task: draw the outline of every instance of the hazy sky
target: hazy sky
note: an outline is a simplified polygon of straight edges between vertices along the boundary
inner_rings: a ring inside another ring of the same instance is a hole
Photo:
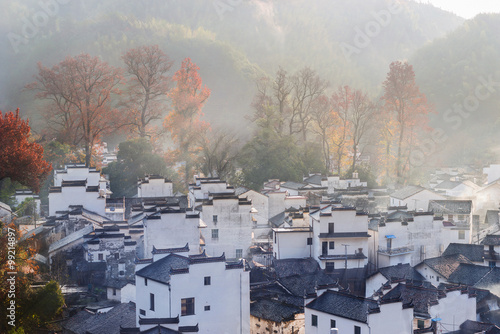
[[[454,13],[464,18],[468,19],[472,18],[478,14],[486,12],[491,12],[500,13],[500,0],[416,0],[419,2],[426,3],[430,3],[437,7]]]

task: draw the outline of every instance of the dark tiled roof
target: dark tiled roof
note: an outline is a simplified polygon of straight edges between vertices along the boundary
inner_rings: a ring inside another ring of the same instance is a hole
[[[284,210],[283,212],[279,213],[276,215],[270,218],[269,221],[273,226],[277,227],[281,225],[285,220],[286,215]]]
[[[179,331],[167,328],[160,325],[158,325],[156,326],[151,328],[147,330],[141,331],[140,334],[182,334]],[[125,334],[123,331],[121,334]]]
[[[475,287],[487,289],[491,289],[493,286],[497,286],[500,285],[500,268],[498,267],[492,267],[490,271],[475,284]]]
[[[130,328],[135,326],[135,304],[131,302],[127,303],[119,304],[106,313],[91,314],[86,311],[81,311],[66,321],[63,327],[73,333],[82,334],[90,333],[95,334],[119,334],[121,327],[126,327]]]
[[[458,333],[463,334],[469,334],[482,333],[489,334],[500,333],[500,328],[497,326],[493,324],[475,321],[470,320],[466,320],[465,322],[460,325]]]
[[[483,240],[481,243],[481,245],[491,245],[495,246],[500,245],[500,235],[487,235]]]
[[[405,199],[414,195],[425,189],[419,186],[407,186],[391,194],[390,197],[391,197],[399,199]]]
[[[307,185],[304,183],[295,182],[291,181],[288,181],[282,184],[281,185],[282,188],[286,188],[291,189],[298,190]]]
[[[434,212],[434,213],[449,214],[453,213],[458,214],[470,214],[472,210],[472,200],[429,200],[429,206],[428,210]]]
[[[61,186],[64,187],[85,187],[87,183],[87,180],[71,180],[67,181],[63,180],[61,183]]]
[[[423,281],[426,279],[422,275],[409,264],[399,264],[397,265],[381,268],[377,271],[389,280],[390,279],[397,279],[395,280],[405,279]]]
[[[307,308],[338,316],[360,322],[366,323],[369,312],[378,308],[378,305],[376,301],[329,290],[306,305]]]
[[[315,174],[304,179],[303,182],[307,184],[312,184],[321,186],[321,182],[323,178],[321,175]]]
[[[428,266],[436,272],[446,278],[448,278],[458,267],[462,263],[473,264],[466,257],[460,254],[454,254],[452,255],[444,256],[427,259],[422,262]]]
[[[463,183],[459,181],[451,181],[447,180],[445,181],[444,181],[435,186],[436,189],[453,189]]]
[[[264,319],[279,323],[281,322],[294,320],[296,314],[304,313],[303,312],[302,308],[282,302],[276,300],[268,299],[258,299],[260,300],[253,301],[250,305],[250,314],[255,317]]]
[[[120,289],[124,287],[129,283],[133,284],[135,283],[130,281],[119,279],[109,279],[105,281],[104,285],[105,287],[116,288]]]
[[[480,245],[470,244],[450,243],[442,255],[445,256],[461,254],[473,262],[482,262],[484,253],[484,247]]]
[[[315,273],[320,270],[319,264],[312,258],[306,259],[292,259],[274,260],[274,265],[276,272],[277,276],[281,278],[291,276],[298,275],[302,275]]]
[[[189,252],[189,246],[187,242],[186,245],[183,247],[173,248],[161,249],[157,249],[157,248],[153,246],[153,249],[152,253],[155,254],[177,253],[180,252]]]
[[[169,283],[172,270],[183,269],[189,269],[189,258],[184,257],[176,254],[171,254],[159,260],[158,260],[136,272],[136,275],[153,280],[158,282],[165,283]]]
[[[394,288],[385,294],[381,299],[382,301],[387,300],[391,300],[399,298],[402,300],[403,304],[412,303],[414,307],[414,314],[426,318],[430,317],[428,310],[429,306],[432,305],[438,304],[438,289],[430,284],[424,286],[413,284],[407,284],[400,283]]]
[[[318,271],[317,273],[311,274],[297,275],[281,278],[280,277],[279,281],[282,285],[295,296],[303,296],[307,294],[315,293],[315,289],[319,287],[324,287],[332,288],[338,286],[336,281],[331,277],[322,271]]]
[[[143,325],[154,324],[178,324],[179,322],[179,316],[178,316],[174,318],[143,318],[139,317],[139,324]]]

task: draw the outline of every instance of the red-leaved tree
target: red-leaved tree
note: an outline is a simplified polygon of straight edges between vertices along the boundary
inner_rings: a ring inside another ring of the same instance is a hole
[[[52,168],[50,164],[43,159],[43,147],[39,144],[30,140],[30,130],[29,121],[21,119],[19,115],[19,108],[15,113],[9,112],[3,114],[0,110],[0,181],[6,178],[16,181],[32,189],[36,192],[39,192],[41,183],[49,174]]]
[[[181,69],[176,72],[172,78],[175,83],[175,87],[171,90],[169,95],[171,99],[172,109],[165,119],[164,126],[170,134],[177,148],[173,151],[176,161],[185,163],[185,173],[184,178],[187,185],[189,181],[195,155],[202,149],[195,144],[200,134],[207,129],[209,125],[205,122],[201,120],[202,114],[201,110],[204,104],[210,95],[210,91],[206,86],[202,86],[202,80],[198,73],[199,67],[192,63],[190,58],[187,58],[182,62]]]

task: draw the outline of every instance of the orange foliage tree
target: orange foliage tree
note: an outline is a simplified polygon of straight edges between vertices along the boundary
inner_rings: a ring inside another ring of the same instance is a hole
[[[19,115],[19,108],[15,113],[11,112],[4,114],[0,111],[0,181],[8,177],[12,180],[20,183],[31,188],[36,192],[39,192],[41,183],[49,174],[52,168],[50,164],[43,159],[43,147],[39,144],[30,140],[30,130],[29,121],[22,120]]]
[[[384,103],[384,112],[389,115],[386,119],[395,121],[397,125],[397,130],[395,144],[397,147],[395,168],[397,181],[399,183],[404,183],[404,178],[409,171],[410,166],[409,161],[411,150],[415,143],[419,130],[426,129],[428,118],[427,116],[431,109],[424,94],[420,92],[419,88],[415,81],[415,75],[412,66],[406,62],[397,61],[390,64],[390,70],[383,84],[384,94],[382,98]]]
[[[59,129],[64,133],[70,133],[80,139],[84,147],[86,165],[90,166],[93,146],[101,136],[112,131],[122,124],[123,120],[117,109],[113,107],[112,96],[120,93],[118,86],[122,79],[122,71],[109,65],[98,57],[93,57],[87,54],[81,54],[74,57],[69,57],[51,68],[38,64],[39,71],[36,82],[27,87],[38,91],[37,97],[50,100],[52,108],[49,119],[57,119],[61,122]]]
[[[172,78],[175,83],[175,87],[170,91],[169,95],[171,99],[172,107],[171,111],[166,117],[164,121],[164,126],[170,134],[176,146],[173,154],[176,161],[185,163],[184,176],[186,184],[189,182],[196,155],[201,149],[197,143],[200,134],[204,132],[209,126],[208,123],[201,120],[202,114],[202,107],[210,95],[210,91],[206,86],[202,86],[202,80],[198,73],[199,67],[192,63],[191,58],[187,58],[182,62],[181,69],[176,72]]]
[[[152,124],[155,120],[161,120],[169,88],[170,77],[167,74],[173,63],[165,53],[156,46],[144,46],[134,49],[129,50],[122,58],[126,66],[126,72],[131,78],[127,92],[128,97],[125,103],[128,112],[127,123],[132,132],[136,133],[141,137],[151,136],[153,131]]]

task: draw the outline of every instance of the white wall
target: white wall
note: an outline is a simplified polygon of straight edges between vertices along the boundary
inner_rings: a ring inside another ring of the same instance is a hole
[[[72,167],[66,166],[65,171],[60,171],[54,170],[54,186],[61,186],[62,180],[66,181],[87,180],[87,186],[98,186],[100,178],[100,172],[94,169],[90,169],[87,167],[81,166],[83,167]]]
[[[407,205],[409,211],[417,211],[421,209],[427,212],[429,201],[432,200],[438,200],[447,199],[443,196],[435,193],[426,189],[424,189],[416,194],[405,199],[398,199],[390,196],[390,200],[391,206],[402,206]]]
[[[173,196],[173,187],[172,182],[168,181],[168,182],[163,178],[147,178],[147,181],[138,184],[138,197],[144,197],[142,198],[153,197],[160,197]]]
[[[286,193],[283,191],[274,191],[267,193],[269,200],[268,199],[269,205],[269,218],[271,218],[284,211],[285,209],[285,203]]]
[[[105,214],[105,198],[99,196],[99,192],[87,192],[85,187],[61,187],[61,192],[49,192],[49,216],[55,216],[57,211],[67,211],[70,205],[83,205],[84,208],[104,216]]]
[[[190,218],[186,217],[186,213],[179,211],[180,212],[164,213],[161,214],[161,219],[144,219],[144,249],[146,257],[150,257],[154,246],[158,249],[173,248],[184,247],[188,242],[190,250],[188,254],[199,254],[200,249],[199,247],[200,235],[199,226],[200,222],[199,218]]]
[[[398,334],[405,333],[412,333],[413,308],[409,308],[403,309],[401,302],[382,304],[380,306],[380,313],[368,314],[368,323],[370,327],[370,333]]]
[[[439,304],[430,306],[429,309],[429,313],[432,318],[441,318],[441,322],[446,325],[449,330],[458,330],[460,324],[467,320],[471,320],[476,321],[476,297],[469,297],[468,293],[461,294],[460,290],[445,293],[447,297],[439,299]]]
[[[294,229],[273,229],[273,251],[275,255],[276,259],[303,258],[307,258],[312,256],[313,252],[312,245],[307,245],[307,238],[312,237],[312,232],[305,231],[303,232],[295,232]]]
[[[306,197],[302,196],[288,196],[286,197],[285,198],[284,205],[284,209],[287,209],[292,207],[298,209],[301,207],[303,207],[303,209],[306,205]]]
[[[500,178],[500,165],[498,164],[492,164],[488,167],[483,168],[483,173],[487,175],[487,182],[488,184]]]
[[[322,312],[310,309],[306,307],[305,310],[305,333],[310,334],[330,334],[330,328],[331,320],[336,320],[336,327],[339,331],[338,330],[339,334],[348,333],[354,333],[354,326],[357,326],[361,328],[361,334],[370,334],[368,326],[364,323],[359,322],[337,316]],[[312,326],[312,315],[317,315],[318,319],[318,326]]]
[[[213,263],[190,264],[189,273],[172,275],[170,282],[171,286],[170,293],[167,285],[148,280],[148,285],[144,287],[144,278],[136,275],[137,295],[137,327],[138,323],[139,309],[146,310],[146,318],[167,318],[180,316],[179,326],[192,326],[198,323],[201,333],[218,333],[225,334],[246,333],[250,332],[249,272],[245,272],[241,269],[225,269],[225,262],[217,262]],[[182,298],[195,298],[195,315],[181,316],[181,302]],[[150,311],[150,293],[155,294],[155,311]],[[211,285],[204,285],[204,276],[211,276]],[[204,306],[210,306],[210,310],[206,311]]]

